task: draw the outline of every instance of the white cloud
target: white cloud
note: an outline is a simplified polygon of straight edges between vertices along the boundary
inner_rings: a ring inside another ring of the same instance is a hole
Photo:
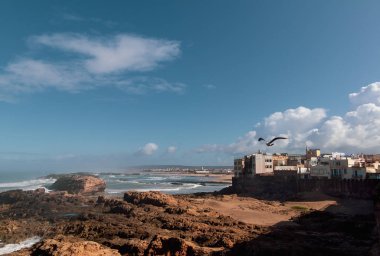
[[[41,47],[43,53],[46,46],[71,54],[61,55],[61,59],[51,60],[32,58],[21,58],[7,64],[0,72],[0,101],[12,101],[16,95],[24,93],[31,93],[54,89],[73,93],[104,86],[119,88],[129,93],[136,94],[145,94],[151,92],[162,92],[183,93],[186,87],[184,83],[172,83],[161,78],[145,76],[131,76],[132,71],[141,73],[155,68],[162,62],[172,60],[180,54],[180,47],[178,42],[158,39],[152,39],[122,34],[110,38],[106,37],[92,37],[76,34],[54,34],[31,37],[30,42]]]
[[[35,36],[31,40],[32,42],[70,52],[78,53],[83,56],[84,67],[91,73],[100,74],[124,71],[145,71],[154,69],[160,62],[172,60],[180,54],[180,46],[179,42],[166,40],[145,38],[132,35],[123,34],[110,38],[94,37],[90,38],[86,36],[78,34],[54,34],[48,35]]]
[[[27,59],[22,59],[8,65],[5,69],[5,74],[0,75],[0,85],[2,90],[6,89],[12,92],[29,92],[43,90],[50,87],[60,90],[73,92],[85,89],[88,83],[94,81],[94,79],[90,77],[85,73],[80,71],[80,67],[76,67],[75,65],[53,64],[39,60]]]
[[[140,77],[134,77],[136,78],[128,79],[116,82],[115,84],[118,88],[133,94],[144,94],[150,91],[154,91],[159,93],[164,92],[171,92],[180,94],[184,92],[186,85],[182,83],[170,83],[165,80],[160,78]]]
[[[154,143],[148,143],[144,145],[138,152],[138,153],[144,155],[148,155],[146,156],[154,154],[158,149],[158,145]]]
[[[380,82],[376,82],[363,87],[362,87],[360,91],[359,92],[351,93],[349,94],[349,98],[351,102],[357,105],[369,103],[380,104]]]
[[[285,134],[297,132],[302,132],[307,131],[315,127],[316,124],[320,123],[322,119],[326,118],[326,110],[322,108],[311,109],[301,106],[297,108],[285,110],[284,112],[276,112],[264,119],[264,123],[263,127],[271,133],[274,134],[284,133]]]
[[[173,146],[169,146],[167,149],[167,153],[172,154],[176,152],[177,151],[177,147]]]
[[[272,152],[286,151],[291,152],[302,152],[306,146],[320,148],[324,151],[367,152],[380,152],[380,83],[377,82],[364,87],[359,92],[350,94],[349,99],[355,104],[361,103],[348,112],[343,116],[335,116],[327,117],[327,113],[325,109],[321,108],[310,109],[302,106],[295,109],[289,109],[282,112],[277,112],[272,114],[256,125],[254,130],[250,131],[234,142],[228,145],[221,145],[215,144],[202,146],[196,151],[201,152],[221,152],[229,154],[236,154],[251,153],[263,148]],[[288,140],[278,140],[273,147],[269,148],[257,141],[259,137],[270,139],[275,136],[287,136]]]

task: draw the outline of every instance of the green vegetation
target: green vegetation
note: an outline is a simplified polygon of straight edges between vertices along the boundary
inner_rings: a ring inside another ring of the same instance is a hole
[[[309,210],[310,209],[304,206],[300,206],[294,205],[296,206],[292,206],[291,209],[303,212],[305,212]]]

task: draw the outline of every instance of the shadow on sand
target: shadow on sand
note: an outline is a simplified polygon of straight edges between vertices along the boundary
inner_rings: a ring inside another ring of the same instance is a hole
[[[299,216],[289,221],[282,221],[271,227],[267,233],[261,234],[253,240],[238,243],[228,252],[223,253],[223,255],[245,255],[262,256],[260,255],[302,256],[307,255],[312,256],[327,255],[338,256],[379,255],[373,251],[378,240],[373,204],[373,200],[366,200],[330,197],[330,196],[318,194],[319,195],[310,195],[306,198],[293,198],[293,201],[317,201],[323,199],[336,199],[337,205],[331,205],[322,210],[316,210],[306,211]],[[273,200],[273,196],[268,197],[262,195],[260,199]]]

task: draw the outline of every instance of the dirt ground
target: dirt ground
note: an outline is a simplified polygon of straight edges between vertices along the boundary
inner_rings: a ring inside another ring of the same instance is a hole
[[[286,202],[259,200],[251,197],[243,197],[235,195],[211,196],[204,198],[198,198],[190,199],[199,206],[208,207],[224,215],[230,216],[235,219],[246,223],[259,225],[270,226],[274,225],[280,222],[287,221],[294,217],[298,216],[303,212],[313,210],[325,210],[334,213],[342,213],[351,215],[360,214],[370,214],[373,210],[373,202],[370,200],[346,199],[335,198],[319,193],[303,193],[296,201],[284,201]]]

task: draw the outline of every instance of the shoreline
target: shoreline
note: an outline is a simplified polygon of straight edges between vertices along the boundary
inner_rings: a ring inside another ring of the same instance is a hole
[[[164,176],[170,176],[175,175],[175,176],[194,177],[209,177],[213,178],[213,181],[222,183],[231,184],[232,184],[232,181],[233,173],[229,174],[221,174],[211,173],[207,174],[201,173],[194,173],[174,172],[166,172],[154,171],[146,172],[146,173],[163,175]]]
[[[172,242],[178,244],[174,247],[185,256],[188,249],[197,253],[194,255],[210,255],[216,252],[225,253],[243,249],[243,253],[234,253],[230,255],[244,255],[244,248],[257,248],[256,243],[269,252],[273,249],[272,242],[288,244],[287,238],[293,236],[297,243],[319,243],[320,248],[330,248],[331,232],[342,239],[351,241],[350,233],[336,229],[342,222],[364,228],[351,232],[363,234],[364,238],[358,242],[361,246],[357,252],[361,255],[372,242],[367,243],[371,236],[367,229],[375,227],[375,222],[368,217],[359,218],[355,216],[373,216],[373,201],[335,198],[319,193],[305,193],[296,200],[280,201],[259,199],[252,197],[233,194],[226,195],[213,193],[172,195],[159,192],[125,192],[123,197],[113,197],[100,192],[94,195],[69,194],[61,192],[44,193],[40,189],[33,191],[12,191],[0,193],[0,225],[8,228],[0,230],[0,239],[8,244],[15,244],[26,239],[31,235],[41,236],[42,240],[31,248],[13,253],[12,256],[30,255],[33,250],[39,250],[46,247],[46,243],[53,242],[52,246],[62,243],[63,248],[76,245],[73,238],[79,243],[96,242],[100,246],[117,250],[137,255],[145,255],[149,249],[151,254],[160,254],[173,250]],[[309,228],[314,228],[313,236],[302,236]],[[274,231],[278,233],[275,240],[271,235]],[[331,226],[332,230],[326,230],[326,225]],[[338,246],[338,250],[347,250]],[[335,246],[330,250],[337,250]]]
[[[225,186],[232,184],[232,174],[202,174],[178,172],[146,172],[142,175],[153,176],[157,175],[170,180],[171,176],[183,177],[184,181],[179,180],[177,185],[175,181],[171,181],[174,191],[178,190],[178,193],[186,193],[184,194],[203,192],[207,193],[211,190],[208,185]],[[129,174],[110,172],[112,173],[102,173],[101,175],[109,176],[120,175],[126,175],[126,181],[130,180],[132,183],[125,182],[127,184],[118,183],[117,178],[114,177],[107,181],[107,187],[106,189],[111,191],[115,190],[117,192],[112,192],[109,194],[118,193],[122,193],[128,191],[154,191],[157,186],[157,190],[165,192],[166,188],[159,184],[156,185],[154,182],[150,185],[143,180],[140,187],[136,186],[139,182],[138,178],[134,184],[133,181],[136,179],[134,175],[129,176]],[[58,173],[56,174],[50,174],[43,177],[39,177],[29,180],[23,180],[3,183],[4,187],[0,187],[0,192],[19,189],[26,191],[30,191],[39,188],[44,188],[48,189],[57,178],[66,175],[76,175],[77,173],[64,174]],[[190,178],[194,178],[194,183],[204,186],[206,183],[207,188],[205,187],[204,191],[200,191],[203,187],[186,188],[186,184],[190,182]],[[93,175],[93,173],[86,173],[86,175]],[[83,175],[83,173],[78,173],[79,175]],[[115,181],[111,180],[115,178]],[[165,180],[164,182],[161,184],[165,184]],[[171,189],[169,186],[167,189]],[[185,184],[181,186],[180,184]]]

